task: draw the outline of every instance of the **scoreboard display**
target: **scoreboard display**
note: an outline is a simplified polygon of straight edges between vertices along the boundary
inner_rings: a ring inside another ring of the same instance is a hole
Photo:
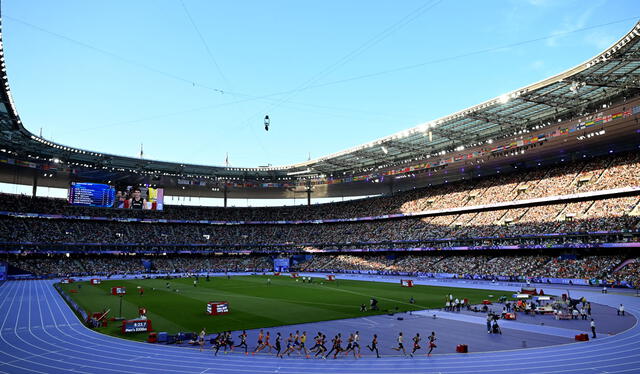
[[[147,319],[139,319],[137,320],[126,320],[122,322],[121,332],[124,334],[128,333],[145,332],[152,331],[152,327],[151,320]]]
[[[277,258],[273,260],[273,265],[275,273],[276,272],[288,272],[289,270],[290,262],[289,258]]]
[[[401,286],[404,287],[413,287],[414,285],[413,280],[403,280],[405,279],[401,280]]]
[[[93,207],[114,207],[116,192],[114,187],[105,184],[91,183],[79,183],[73,182],[70,187],[68,195],[68,202],[73,205]]]
[[[125,295],[126,293],[126,288],[121,286],[119,287],[112,287],[111,290],[111,294],[114,295]]]
[[[209,315],[216,315],[225,314],[229,313],[229,309],[228,302],[226,301],[221,301],[219,302],[211,302],[207,303],[206,313]]]

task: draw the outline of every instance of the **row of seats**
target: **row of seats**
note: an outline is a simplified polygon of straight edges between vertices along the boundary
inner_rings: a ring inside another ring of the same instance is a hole
[[[552,233],[565,233],[625,230],[632,232],[640,232],[640,217],[636,214],[640,201],[640,197],[622,197],[603,200],[532,207],[506,209],[476,213],[455,214],[421,218],[413,218],[352,223],[288,225],[221,225],[118,222],[106,222],[79,220],[30,219],[20,218],[0,218],[0,242],[73,243],[131,243],[151,245],[174,244],[246,245],[292,244],[299,245],[309,244],[313,245],[334,243],[343,244],[347,243],[437,239],[441,238],[506,237]],[[592,239],[598,241],[598,236]]]
[[[590,255],[569,257],[542,255],[459,255],[437,256],[403,254],[394,256],[376,255],[341,255],[316,255],[305,261],[292,263],[295,269],[318,272],[324,271],[371,272],[386,274],[409,273],[442,273],[485,276],[489,279],[497,276],[514,278],[523,277],[573,278],[589,279],[593,278],[629,282],[640,286],[640,258],[627,258],[623,255]],[[268,256],[204,256],[200,255],[182,256],[102,256],[63,257],[57,256],[34,257],[30,256],[8,257],[4,259],[15,267],[36,275],[104,275],[179,272],[209,272],[268,271],[272,269],[273,259]],[[147,270],[144,266],[145,262],[151,263]]]
[[[395,213],[409,213],[427,210],[486,204],[602,190],[640,185],[640,154],[635,152],[618,155],[610,155],[553,166],[546,165],[506,175],[499,175],[473,180],[428,187],[393,195],[346,202],[295,207],[239,208],[195,207],[165,205],[165,210],[161,212],[87,208],[69,206],[63,199],[32,198],[23,196],[0,194],[0,207],[6,211],[77,215],[134,217],[145,218],[152,217],[170,219],[224,220],[228,221],[251,220],[266,221],[289,220],[308,220],[376,216]],[[445,173],[447,169],[433,172]]]
[[[49,275],[57,276],[102,275],[106,276],[140,274],[151,272],[158,273],[180,273],[215,272],[237,272],[270,270],[273,266],[272,258],[267,256],[220,257],[214,256],[190,256],[172,257],[160,256],[152,259],[133,256],[110,256],[106,255],[89,257],[76,257],[54,256],[49,255],[30,257],[25,256],[4,258],[14,267],[28,273],[40,276]],[[149,268],[145,267],[145,262],[149,262]]]

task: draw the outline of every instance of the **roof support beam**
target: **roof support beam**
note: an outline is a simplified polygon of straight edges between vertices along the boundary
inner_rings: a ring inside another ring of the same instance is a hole
[[[488,123],[492,123],[500,126],[507,127],[515,125],[523,122],[523,119],[515,117],[509,116],[501,116],[487,113],[475,112],[476,113],[471,113],[467,115],[467,116],[476,120],[480,120]]]

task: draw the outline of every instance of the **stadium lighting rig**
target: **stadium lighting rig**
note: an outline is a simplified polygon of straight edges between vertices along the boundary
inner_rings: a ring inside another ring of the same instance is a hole
[[[498,102],[501,104],[507,104],[505,103],[509,102],[510,98],[508,94],[503,94],[498,98]]]
[[[308,174],[314,172],[309,168],[308,168],[305,170],[293,172],[289,172],[288,171],[287,176],[297,175]]]

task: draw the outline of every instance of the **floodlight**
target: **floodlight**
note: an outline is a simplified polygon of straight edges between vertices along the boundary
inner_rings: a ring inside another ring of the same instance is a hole
[[[506,104],[510,99],[510,97],[506,94],[502,94],[498,99],[499,103],[502,104]]]

